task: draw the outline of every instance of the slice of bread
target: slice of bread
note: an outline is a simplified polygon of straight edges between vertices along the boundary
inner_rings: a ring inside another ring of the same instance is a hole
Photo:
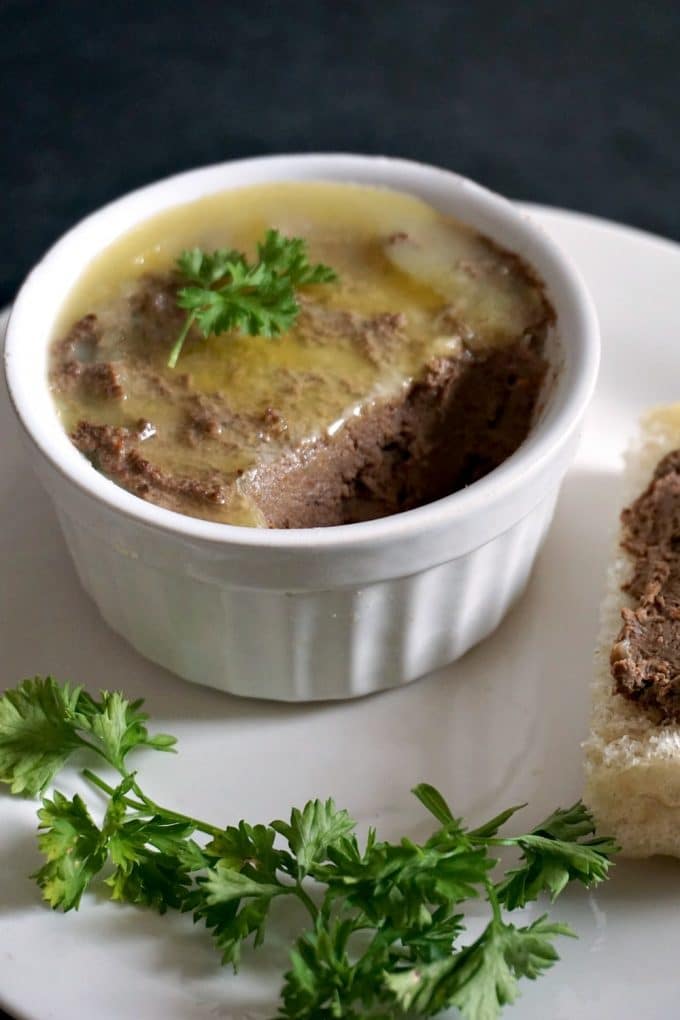
[[[632,559],[620,546],[618,537],[607,574],[606,593],[601,609],[601,624],[593,680],[590,738],[584,743],[586,782],[584,799],[594,814],[599,832],[615,836],[626,856],[641,857],[657,854],[680,856],[680,724],[660,723],[643,707],[615,693],[610,668],[609,655],[621,626],[621,608],[633,605],[633,600],[620,589],[631,575]],[[680,447],[680,407],[680,403],[653,409],[642,419],[639,438],[632,444],[626,456],[625,479],[625,505],[629,505],[645,490],[661,457]]]

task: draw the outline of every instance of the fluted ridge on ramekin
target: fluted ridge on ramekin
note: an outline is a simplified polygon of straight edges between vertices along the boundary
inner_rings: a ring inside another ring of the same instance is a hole
[[[294,701],[351,698],[407,683],[454,660],[494,630],[526,584],[537,551],[552,517],[558,489],[554,489],[525,517],[491,541],[464,556],[407,576],[355,588],[298,592],[269,591],[220,586],[187,575],[179,585],[175,576],[109,542],[60,509],[60,522],[83,585],[110,626],[128,639],[141,654],[191,681],[246,696]]]

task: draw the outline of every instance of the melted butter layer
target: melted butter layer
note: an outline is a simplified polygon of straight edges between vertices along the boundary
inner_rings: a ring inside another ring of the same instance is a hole
[[[96,313],[102,332],[96,356],[120,366],[126,398],[119,400],[56,388],[55,395],[64,426],[70,433],[82,418],[97,424],[126,425],[141,419],[153,423],[153,434],[139,442],[145,456],[164,472],[190,477],[217,474],[234,488],[225,505],[186,511],[232,523],[262,523],[239,490],[241,476],[324,434],[335,434],[347,419],[404,390],[434,356],[457,357],[467,348],[476,351],[513,342],[547,317],[542,289],[511,254],[503,252],[460,224],[447,219],[419,199],[394,191],[325,182],[287,182],[229,191],[163,212],[120,238],[90,264],[65,302],[56,337],[63,337],[82,315]],[[340,276],[337,283],[306,288],[301,297],[303,311],[291,331],[274,339],[229,334],[204,340],[191,333],[176,370],[165,365],[182,320],[172,305],[152,314],[135,306],[135,297],[145,290],[149,274],[169,274],[181,249],[234,247],[254,258],[256,243],[270,227],[308,240],[311,260],[330,264]],[[194,397],[205,406],[219,427],[188,442],[187,422]]]

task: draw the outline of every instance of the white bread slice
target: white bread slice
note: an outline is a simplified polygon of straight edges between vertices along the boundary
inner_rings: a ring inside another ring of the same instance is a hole
[[[680,856],[680,724],[659,723],[642,707],[614,692],[609,660],[611,648],[621,627],[621,608],[634,603],[620,588],[631,574],[632,559],[620,548],[617,535],[616,548],[608,570],[606,593],[601,609],[601,622],[592,689],[590,736],[584,745],[586,782],[584,800],[594,814],[599,832],[615,836],[625,856],[642,857],[658,854]],[[652,409],[642,420],[639,437],[631,446],[625,457],[625,506],[634,501],[646,488],[660,459],[680,446],[680,403]]]

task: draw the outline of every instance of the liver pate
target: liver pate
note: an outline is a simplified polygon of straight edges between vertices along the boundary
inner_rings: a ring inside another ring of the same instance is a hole
[[[163,472],[142,455],[138,444],[155,435],[155,427],[149,422],[140,420],[136,428],[98,425],[82,421],[71,434],[71,439],[80,451],[90,459],[94,467],[125,488],[137,495],[173,509],[183,510],[187,500],[198,503],[221,504],[225,502],[225,488],[220,482],[219,477],[198,479]]]
[[[545,364],[528,343],[520,342],[511,348],[492,352],[487,357],[461,360],[439,358],[430,362],[422,378],[411,384],[404,396],[386,402],[350,420],[333,438],[284,457],[267,470],[256,472],[244,487],[261,508],[270,527],[312,527],[374,519],[410,509],[449,494],[477,480],[504,461],[526,437],[537,395],[545,375]]]
[[[624,589],[637,604],[622,610],[623,625],[611,652],[611,670],[618,693],[641,704],[666,720],[680,721],[680,450],[671,453],[661,460],[647,489],[622,515],[623,530],[622,547],[633,559],[633,574]]]
[[[402,195],[396,212],[410,223],[409,230],[383,231],[385,194],[360,199],[361,188],[336,187],[353,193],[357,208],[350,226],[335,221],[310,235],[313,256],[337,268],[340,283],[299,293],[300,315],[290,332],[274,339],[234,336],[204,339],[192,328],[177,369],[167,369],[167,355],[186,317],[175,301],[182,281],[172,270],[134,272],[106,299],[83,305],[89,311],[67,325],[52,345],[50,382],[63,422],[75,446],[107,477],[138,496],[166,508],[214,521],[277,528],[329,526],[386,516],[443,497],[485,476],[515,451],[529,432],[546,376],[545,337],[555,317],[540,282],[520,259]],[[428,243],[447,255],[448,231],[455,242],[450,260],[429,286]],[[307,195],[316,184],[287,192],[286,208],[311,223]],[[244,248],[253,241],[244,226],[228,238]],[[257,197],[258,216],[269,199]],[[473,302],[468,291],[468,280],[474,279]]]

